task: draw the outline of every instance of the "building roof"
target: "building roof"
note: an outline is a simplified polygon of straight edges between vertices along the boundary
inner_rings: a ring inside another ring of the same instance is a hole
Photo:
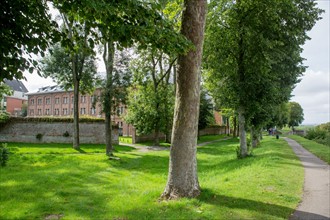
[[[14,79],[15,80],[10,80],[4,79],[4,82],[15,91],[26,93],[28,92],[27,88],[25,86],[21,81]]]
[[[59,92],[65,92],[64,88],[60,86],[56,85],[52,85],[54,86],[45,86],[40,88],[36,91],[31,92],[26,95],[28,95],[43,94]],[[72,89],[67,90],[70,91],[72,91]]]

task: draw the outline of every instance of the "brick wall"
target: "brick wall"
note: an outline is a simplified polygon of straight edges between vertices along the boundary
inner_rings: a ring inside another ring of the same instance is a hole
[[[6,97],[7,101],[7,107],[6,111],[10,113],[12,115],[16,116],[20,116],[21,110],[22,110],[22,106],[25,102],[26,104],[26,100],[13,97]]]
[[[2,124],[0,128],[0,142],[15,142],[38,143],[72,143],[73,128],[73,124],[69,122],[29,122],[17,120],[12,120],[4,125]],[[105,144],[105,139],[104,122],[80,122],[80,143]],[[112,133],[113,143],[118,144],[118,128],[115,126]],[[38,140],[36,137],[37,134],[42,134],[42,139]],[[66,131],[69,133],[69,137],[65,137],[64,134]]]
[[[215,127],[208,127],[199,131],[199,135],[215,135],[224,134],[228,134],[228,132],[226,126],[217,126]]]

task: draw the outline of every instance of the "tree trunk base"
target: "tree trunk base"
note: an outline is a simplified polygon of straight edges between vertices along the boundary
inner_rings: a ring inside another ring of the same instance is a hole
[[[188,188],[190,189],[186,189],[178,188],[173,186],[167,187],[161,196],[161,199],[166,200],[175,200],[181,198],[194,198],[199,196],[201,192],[200,188],[198,183],[192,187]]]

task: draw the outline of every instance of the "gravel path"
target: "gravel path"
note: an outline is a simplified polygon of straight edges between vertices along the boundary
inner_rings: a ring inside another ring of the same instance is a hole
[[[296,154],[300,159],[304,167],[305,173],[304,189],[302,201],[297,208],[290,218],[290,220],[321,220],[330,219],[330,178],[330,166],[305,149],[299,144],[295,141],[289,138],[284,138],[292,148]]]
[[[131,144],[125,143],[120,142],[119,145],[129,146],[134,148],[141,152],[158,151],[170,150],[170,147],[152,146],[144,146],[135,144]],[[232,137],[226,137],[224,138],[223,138],[211,141],[201,143],[196,146],[202,146],[215,142],[217,142],[229,139]]]

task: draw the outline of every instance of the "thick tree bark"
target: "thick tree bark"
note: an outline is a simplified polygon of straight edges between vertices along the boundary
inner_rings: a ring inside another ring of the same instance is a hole
[[[167,184],[161,198],[170,199],[174,199],[180,197],[197,197],[200,193],[200,188],[197,173],[197,164],[196,153],[199,110],[200,92],[200,71],[204,33],[205,21],[207,4],[207,0],[184,0],[184,7],[181,32],[195,45],[195,49],[191,50],[185,55],[179,56],[178,63],[178,69],[176,81],[176,98],[172,136],[172,144],[170,152],[169,174]]]
[[[106,155],[111,156],[113,155],[112,134],[111,114],[112,110],[112,93],[113,79],[112,81],[113,75],[114,55],[115,51],[114,44],[112,41],[107,41],[104,45],[103,59],[105,64],[106,70],[106,85],[103,103],[103,110],[105,114],[105,125],[106,147]]]
[[[245,122],[244,109],[240,108],[238,111],[239,117],[238,115],[239,129],[240,147],[240,157],[243,158],[244,158],[249,155],[248,154],[247,144],[246,133]]]
[[[80,148],[79,131],[79,79],[77,63],[78,61],[77,55],[72,55],[72,69],[73,73],[74,93],[74,97],[73,116],[73,147],[74,149],[78,149]]]

